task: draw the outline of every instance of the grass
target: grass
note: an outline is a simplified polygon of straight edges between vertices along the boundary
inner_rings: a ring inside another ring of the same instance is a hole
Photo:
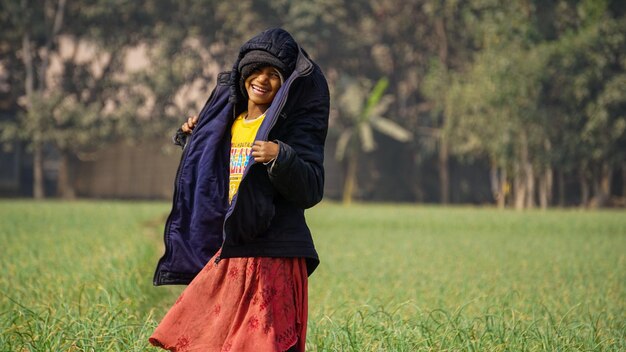
[[[311,281],[311,345],[321,350],[377,351],[456,350],[481,351],[586,350],[626,350],[626,219],[623,212],[589,212],[554,210],[547,212],[517,212],[470,208],[440,208],[390,205],[321,209],[313,212],[319,251],[325,259]]]
[[[576,210],[516,212],[482,208],[456,207],[449,208],[402,205],[358,205],[346,208],[329,202],[308,211],[308,217],[322,262],[309,281],[309,310],[308,351],[626,351],[626,217],[623,211],[584,212]],[[158,351],[147,346],[147,338],[183,287],[151,287],[153,268],[162,252],[162,228],[169,203],[132,202],[40,202],[0,200],[0,242],[3,248],[0,262],[0,351]]]
[[[151,288],[151,263],[155,257],[158,244],[152,228],[146,224],[164,213],[164,204],[102,203],[81,202],[71,203],[0,202],[0,242],[5,247],[0,262],[1,276],[0,281],[0,350],[5,351],[142,351],[146,348],[145,338],[154,325],[153,304],[164,298],[162,293]]]

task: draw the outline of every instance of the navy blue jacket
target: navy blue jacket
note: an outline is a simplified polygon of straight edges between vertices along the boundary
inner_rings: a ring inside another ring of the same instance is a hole
[[[273,29],[264,32],[244,44],[231,72],[219,74],[217,85],[199,115],[199,121],[184,147],[181,161],[176,175],[172,209],[164,230],[165,253],[158,263],[154,279],[154,285],[188,284],[221,247],[220,258],[241,257],[306,257],[308,273],[312,273],[319,263],[309,228],[305,221],[304,210],[318,203],[323,196],[324,176],[323,164],[324,146],[328,126],[329,94],[327,83],[320,69],[297,44],[287,32],[281,29]],[[231,127],[235,117],[247,108],[247,102],[239,88],[238,62],[249,50],[266,50],[294,67],[294,71],[285,81],[277,93],[256,136],[256,140],[271,140],[279,143],[279,154],[274,164],[266,166],[251,159],[244,172],[238,191],[229,205],[228,198]]]

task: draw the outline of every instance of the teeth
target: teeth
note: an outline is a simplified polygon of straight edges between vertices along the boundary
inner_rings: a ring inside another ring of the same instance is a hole
[[[268,91],[255,85],[252,85],[253,89],[260,92],[261,93],[265,93]]]

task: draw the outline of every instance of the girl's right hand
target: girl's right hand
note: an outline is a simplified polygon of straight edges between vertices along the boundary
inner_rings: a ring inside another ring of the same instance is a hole
[[[187,134],[191,134],[194,128],[198,121],[198,116],[192,116],[188,118],[188,120],[184,123],[182,124],[181,128],[183,132]]]

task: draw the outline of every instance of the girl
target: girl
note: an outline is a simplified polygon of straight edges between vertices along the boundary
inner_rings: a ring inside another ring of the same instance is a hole
[[[177,133],[176,142],[184,148],[176,179],[173,206],[165,227],[165,253],[158,263],[153,284],[189,284],[149,339],[151,344],[174,351],[304,351],[307,319],[307,278],[319,263],[311,235],[305,221],[304,210],[318,203],[322,199],[324,178],[323,164],[324,146],[328,125],[329,93],[326,81],[320,69],[297,44],[290,34],[281,29],[270,29],[252,38],[242,46],[231,72],[219,74],[217,86],[199,116],[190,118]]]

